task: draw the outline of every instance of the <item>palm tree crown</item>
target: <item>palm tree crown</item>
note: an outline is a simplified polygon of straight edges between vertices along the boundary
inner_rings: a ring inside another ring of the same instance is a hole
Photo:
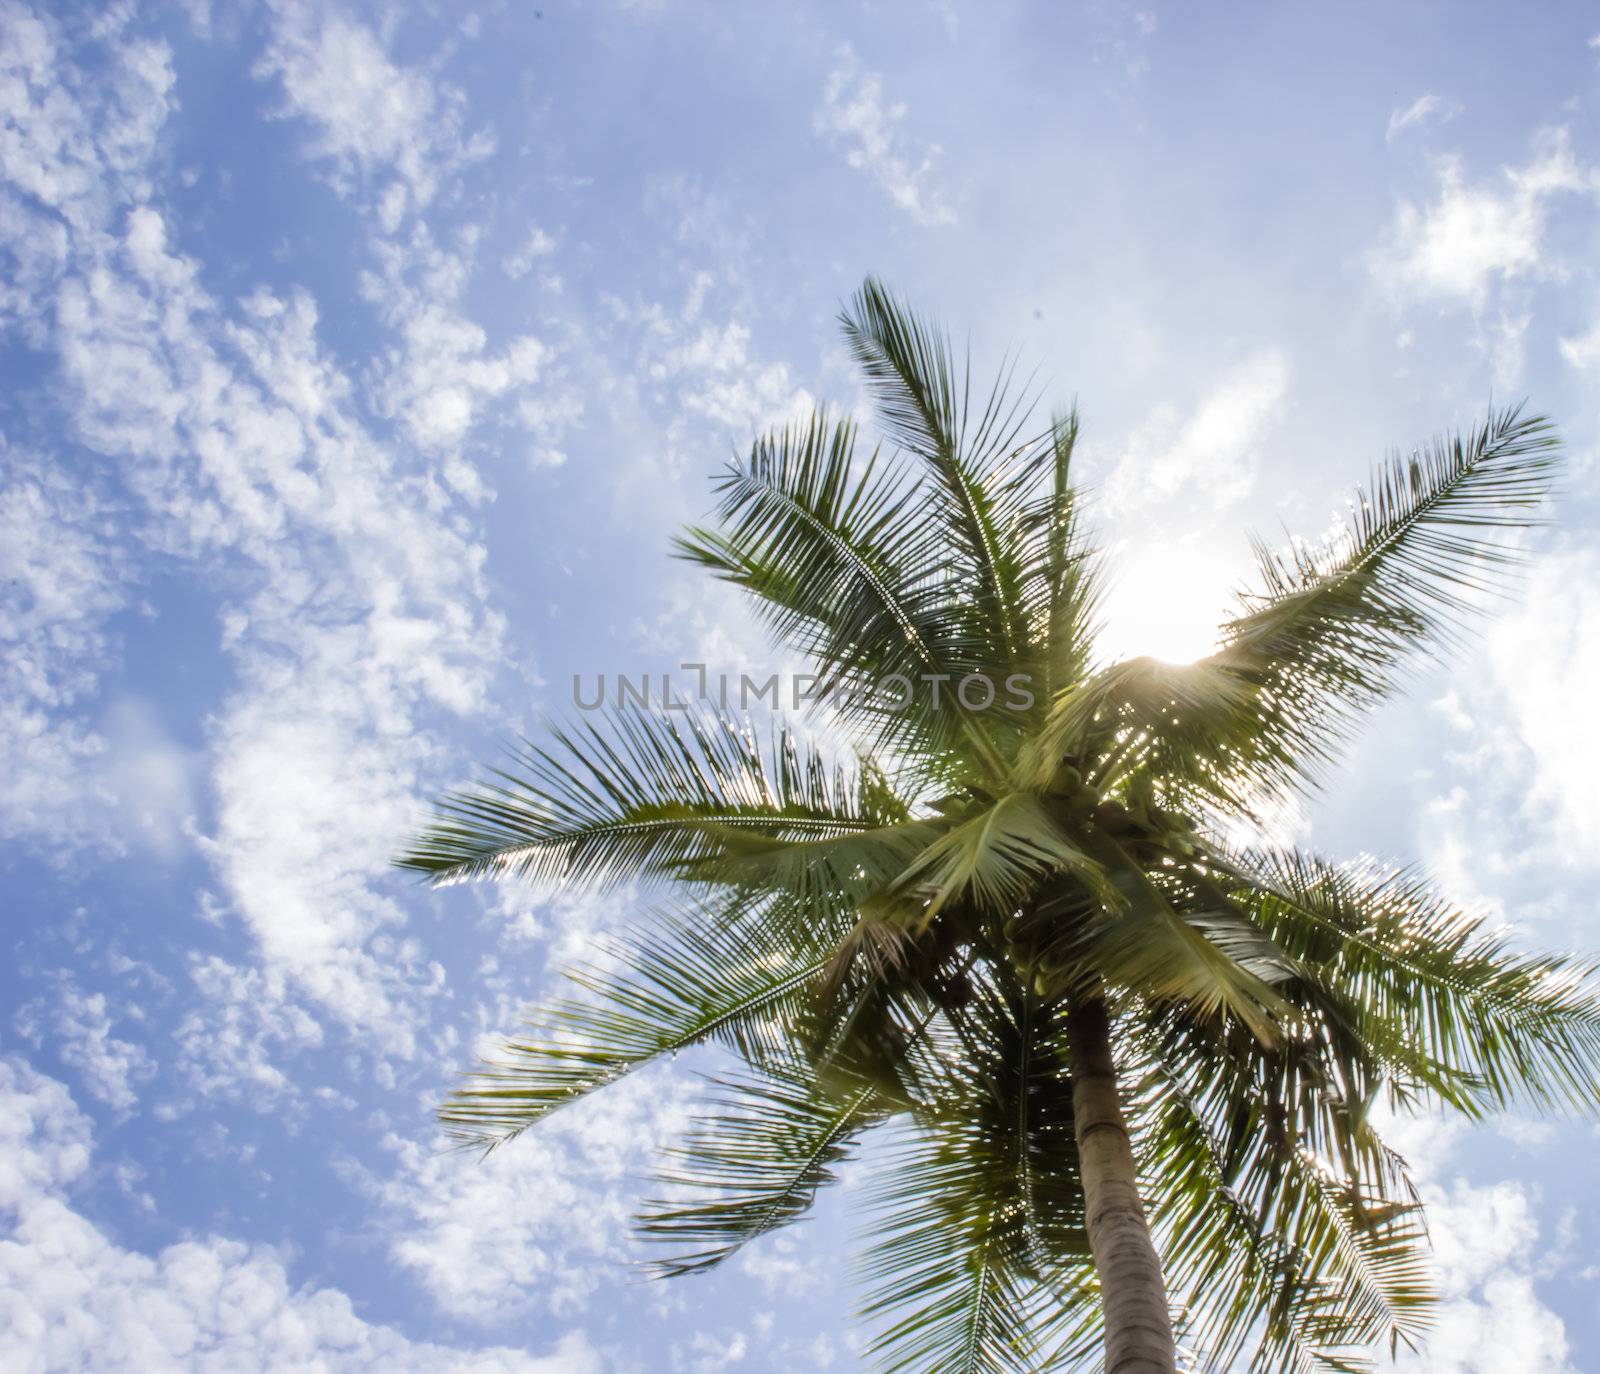
[[[1513,570],[1559,460],[1550,425],[1515,409],[1379,470],[1335,543],[1259,552],[1260,582],[1198,663],[1098,662],[1093,646],[1101,575],[1071,479],[1075,413],[1035,430],[1009,379],[976,394],[948,339],[870,279],[840,320],[875,400],[886,445],[863,454],[854,424],[825,414],[761,439],[719,478],[716,522],[682,535],[678,552],[745,590],[778,640],[814,660],[831,717],[856,757],[837,765],[797,730],[716,710],[616,711],[557,731],[487,783],[451,796],[400,863],[440,882],[501,877],[660,888],[672,902],[574,977],[579,987],[451,1098],[443,1118],[462,1142],[491,1146],[657,1057],[708,1042],[727,1050],[705,1118],[670,1154],[663,1191],[637,1218],[665,1276],[710,1270],[755,1238],[800,1218],[868,1132],[881,1126],[862,1267],[873,1349],[889,1369],[938,1371],[1218,1369],[1340,1370],[1426,1331],[1431,1301],[1423,1220],[1405,1163],[1378,1135],[1377,1109],[1433,1102],[1475,1117],[1511,1104],[1584,1109],[1600,1100],[1600,1015],[1586,963],[1521,954],[1407,868],[1330,864],[1302,852],[1233,843],[1273,801],[1315,784],[1351,726],[1394,687],[1408,653],[1452,639]]]

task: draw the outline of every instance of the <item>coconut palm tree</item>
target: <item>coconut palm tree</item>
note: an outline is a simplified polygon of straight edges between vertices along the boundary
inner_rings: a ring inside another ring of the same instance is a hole
[[[661,1193],[637,1219],[661,1275],[701,1274],[806,1210],[857,1153],[871,1176],[862,1267],[873,1350],[891,1370],[1223,1369],[1346,1370],[1424,1333],[1432,1300],[1423,1217],[1403,1159],[1380,1138],[1384,1112],[1435,1103],[1476,1118],[1510,1105],[1580,1109],[1600,1101],[1600,1012],[1586,963],[1519,952],[1408,868],[1334,864],[1274,845],[1260,819],[1278,800],[1319,783],[1362,714],[1393,691],[1408,656],[1450,642],[1503,586],[1558,465],[1551,425],[1516,408],[1379,470],[1332,544],[1259,551],[1260,581],[1199,662],[1098,661],[1094,646],[1101,572],[1071,478],[1076,414],[1033,429],[1008,375],[977,394],[948,339],[870,279],[840,317],[888,443],[863,454],[853,422],[826,414],[762,438],[718,479],[716,521],[681,536],[677,552],[746,591],[778,641],[814,662],[826,712],[810,730],[711,706],[587,716],[527,748],[489,781],[451,796],[400,863],[441,883],[492,877],[662,893],[662,906],[574,975],[578,987],[448,1100],[442,1118],[463,1143],[492,1147],[639,1067],[692,1046],[715,1046],[707,1115],[668,1155]]]

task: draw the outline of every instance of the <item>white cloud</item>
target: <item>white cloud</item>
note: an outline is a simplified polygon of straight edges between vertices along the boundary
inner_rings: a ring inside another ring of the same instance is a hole
[[[1412,1163],[1425,1207],[1441,1304],[1436,1323],[1419,1354],[1403,1352],[1393,1367],[1402,1374],[1500,1374],[1513,1351],[1518,1374],[1573,1374],[1563,1322],[1536,1292],[1540,1258],[1547,1257],[1532,1196],[1523,1184],[1509,1180],[1480,1185],[1452,1175],[1453,1155],[1468,1129],[1460,1118],[1429,1117],[1394,1119],[1380,1126],[1383,1137]]]
[[[97,770],[103,791],[109,796],[115,832],[130,836],[145,849],[167,859],[175,858],[194,826],[200,758],[175,740],[151,702],[122,693],[112,700],[99,728],[107,747]]]
[[[1406,1374],[1500,1374],[1513,1351],[1518,1374],[1569,1374],[1573,1371],[1563,1322],[1537,1295],[1533,1266],[1540,1231],[1525,1188],[1511,1181],[1477,1187],[1458,1180],[1448,1187],[1429,1186],[1424,1195],[1443,1302],[1439,1320],[1420,1356],[1405,1355],[1395,1365]]]
[[[1504,900],[1492,890],[1506,874],[1509,836],[1486,833],[1479,827],[1486,788],[1457,785],[1427,802],[1417,819],[1417,839],[1430,877],[1440,891],[1460,908],[1502,922],[1506,916]],[[1479,739],[1476,754],[1467,765],[1475,771],[1486,768],[1492,777],[1497,760],[1502,778],[1518,769],[1520,761],[1510,754],[1503,731],[1498,738]]]
[[[1600,799],[1593,782],[1600,768],[1600,722],[1594,710],[1595,684],[1600,681],[1600,556],[1587,550],[1567,549],[1544,555],[1534,565],[1520,607],[1497,622],[1489,634],[1489,662],[1511,726],[1527,752],[1512,791],[1525,799],[1526,815],[1537,818],[1539,831],[1549,837],[1548,860],[1578,867],[1592,867],[1600,850]]]
[[[317,133],[310,150],[313,158],[332,158],[336,184],[365,214],[375,266],[360,275],[361,291],[397,339],[380,360],[373,398],[383,414],[397,418],[424,452],[449,453],[459,448],[483,417],[488,401],[525,394],[549,359],[549,346],[527,334],[492,349],[485,329],[462,313],[458,304],[474,269],[479,230],[470,224],[455,228],[450,246],[443,246],[422,216],[443,188],[455,189],[463,171],[493,151],[493,141],[485,130],[466,138],[462,130],[463,94],[418,68],[395,65],[378,33],[324,8],[286,0],[276,6],[275,37],[256,75],[279,81],[284,95],[283,113],[308,123]],[[555,250],[555,242],[537,230],[505,267],[515,277]],[[478,496],[478,479],[472,469],[452,461],[441,474],[467,496]],[[545,435],[544,466],[557,451]]]
[[[0,1059],[0,1195],[0,1207],[15,1211],[37,1196],[55,1192],[79,1178],[88,1166],[91,1149],[90,1121],[78,1111],[65,1085],[36,1072],[16,1058]]]
[[[726,260],[729,244],[715,233],[702,242],[699,227],[683,222],[677,231],[695,249],[682,263],[683,295],[679,300],[627,300],[606,294],[600,299],[607,316],[593,344],[594,355],[625,358],[624,364],[590,382],[591,389],[613,397],[611,412],[642,411],[641,433],[648,435],[615,483],[618,497],[636,501],[646,491],[652,528],[664,529],[697,516],[703,507],[703,487],[698,486],[708,446],[744,448],[757,433],[810,414],[814,404],[811,394],[795,382],[786,364],[764,360],[745,319],[740,263]],[[674,194],[664,209],[673,217],[682,209],[682,196]],[[717,273],[701,263],[716,261]]]
[[[452,307],[453,293],[413,287],[408,280],[420,258],[440,258],[420,227],[406,247],[381,246],[385,272],[363,277],[364,293],[397,332],[401,343],[388,353],[386,378],[376,393],[387,414],[399,415],[412,439],[426,451],[458,449],[478,419],[484,401],[525,389],[537,380],[550,350],[531,334],[512,339],[500,352],[489,352],[486,331]]]
[[[1105,503],[1113,516],[1167,502],[1180,495],[1214,509],[1222,509],[1244,497],[1254,482],[1260,443],[1281,419],[1290,376],[1288,360],[1280,350],[1260,349],[1224,374],[1187,417],[1173,405],[1163,405],[1128,439],[1105,484]]]
[[[245,1374],[249,1371],[406,1371],[415,1374],[471,1369],[489,1374],[600,1374],[600,1360],[580,1333],[569,1334],[543,1357],[499,1347],[467,1350],[411,1340],[393,1329],[365,1322],[337,1289],[295,1288],[283,1261],[273,1250],[215,1236],[173,1244],[152,1257],[119,1246],[70,1205],[65,1190],[84,1175],[90,1163],[91,1128],[62,1085],[15,1060],[0,1060],[0,1207],[13,1215],[0,1240],[0,1365],[16,1374],[60,1374],[81,1369],[132,1374]]]
[[[743,1363],[750,1350],[749,1340],[744,1333],[735,1331],[721,1336],[699,1331],[685,1346],[675,1345],[673,1349],[672,1370],[677,1374],[717,1374]]]
[[[1386,141],[1392,144],[1407,129],[1419,126],[1431,120],[1446,122],[1461,112],[1461,106],[1448,103],[1432,93],[1425,93],[1407,107],[1397,108],[1391,113],[1386,130]]]
[[[814,118],[815,129],[837,146],[844,146],[847,165],[863,172],[918,223],[931,226],[953,223],[956,218],[934,181],[934,169],[941,151],[937,145],[925,145],[919,153],[910,151],[899,127],[907,112],[903,103],[886,104],[880,75],[862,71],[853,51],[847,44],[840,49],[838,62],[825,83],[822,102]]]
[[[103,992],[86,993],[67,970],[51,984],[46,995],[25,1005],[17,1014],[18,1029],[38,1047],[48,1039],[58,1056],[81,1073],[91,1094],[112,1108],[124,1112],[138,1100],[133,1085],[147,1080],[155,1073],[155,1064],[145,1045],[112,1035],[113,1015],[109,1000]],[[129,1016],[115,1019],[140,1020],[137,1008],[132,1008]]]
[[[198,760],[174,741],[150,702],[118,694],[100,711],[91,706],[119,646],[107,622],[128,603],[134,582],[127,542],[127,513],[93,473],[75,477],[27,452],[7,451],[0,440],[8,472],[0,497],[0,742],[0,820],[11,835],[32,837],[58,849],[122,853],[135,846],[167,859],[175,858],[194,815]]]
[[[1473,315],[1476,345],[1488,358],[1497,387],[1516,387],[1524,369],[1528,331],[1535,316],[1531,298],[1535,284],[1567,278],[1570,266],[1549,248],[1549,223],[1562,198],[1593,191],[1600,183],[1594,170],[1579,163],[1572,150],[1565,127],[1541,131],[1526,165],[1504,168],[1496,181],[1471,181],[1457,156],[1436,159],[1437,196],[1430,202],[1399,201],[1392,226],[1366,260],[1373,277],[1397,306],[1465,307]]]
[[[1596,928],[1574,882],[1595,870],[1600,849],[1600,805],[1591,782],[1600,762],[1600,730],[1593,713],[1595,675],[1600,669],[1600,556],[1570,539],[1535,557],[1513,606],[1501,608],[1485,629],[1483,654],[1465,662],[1440,709],[1456,734],[1455,746],[1440,754],[1436,795],[1418,812],[1418,837],[1428,867],[1454,898],[1470,910],[1513,919],[1547,942],[1584,947],[1595,943]]]
[[[219,322],[216,305],[195,285],[193,265],[167,252],[152,211],[130,216],[130,247],[138,276],[99,278],[93,291],[68,281],[61,346],[70,378],[82,386],[79,426],[86,443],[134,459],[127,479],[164,521],[174,545],[194,557],[225,556],[237,591],[229,643],[244,685],[215,720],[212,749],[216,821],[205,847],[264,957],[346,1024],[381,1029],[405,1052],[405,1002],[435,978],[410,949],[383,936],[402,916],[369,885],[413,815],[417,771],[432,747],[415,722],[422,709],[468,710],[481,702],[501,624],[481,603],[481,548],[441,509],[437,483],[364,430],[349,409],[350,384],[321,355],[310,298],[253,296],[243,317]]]
[[[116,55],[98,74],[96,100],[85,107],[61,88],[59,79],[67,63],[58,26],[23,5],[10,0],[0,6],[0,182],[21,195],[5,194],[6,215],[0,216],[0,242],[15,254],[19,268],[0,289],[0,320],[34,340],[40,337],[38,320],[30,318],[31,291],[65,257],[70,239],[61,222],[77,236],[96,232],[115,202],[123,196],[141,200],[150,194],[149,160],[158,135],[173,106],[171,53],[165,44],[125,33],[129,10],[108,10],[95,25],[98,42]]]
[[[273,40],[257,68],[257,76],[280,79],[286,100],[283,113],[312,120],[318,132],[310,150],[313,156],[331,162],[336,186],[347,195],[359,191],[372,198],[387,231],[394,232],[404,216],[430,204],[445,177],[464,164],[489,155],[494,143],[487,133],[463,137],[460,94],[436,85],[422,71],[395,65],[378,34],[330,6],[278,0]]]
[[[1578,336],[1561,338],[1558,344],[1561,355],[1570,366],[1579,370],[1588,370],[1600,365],[1600,313],[1595,322],[1586,332]]]
[[[1458,157],[1437,162],[1437,197],[1425,206],[1402,200],[1386,242],[1370,261],[1376,275],[1398,293],[1459,299],[1481,309],[1493,282],[1538,274],[1551,269],[1543,254],[1550,199],[1562,193],[1582,191],[1595,185],[1593,173],[1577,164],[1565,128],[1542,134],[1532,160],[1524,167],[1503,169],[1499,183],[1469,184]]]
[[[555,240],[538,226],[533,226],[521,247],[502,260],[502,269],[508,277],[517,280],[527,275],[540,260],[554,253],[557,246]]]
[[[1159,18],[1154,11],[1125,4],[1096,3],[1082,7],[1079,20],[1085,27],[1091,61],[1114,77],[1104,85],[1107,93],[1114,98],[1124,97],[1126,86],[1137,86],[1150,72],[1149,40],[1159,27]]]
[[[417,788],[439,745],[423,726],[427,714],[476,710],[498,665],[504,623],[485,604],[482,549],[468,519],[482,486],[458,455],[431,456],[432,442],[458,439],[469,419],[438,401],[453,389],[495,395],[532,376],[540,354],[524,340],[492,353],[450,312],[428,314],[431,294],[459,289],[463,265],[451,255],[407,257],[412,293],[400,323],[406,359],[436,364],[437,394],[398,390],[397,406],[425,448],[415,452],[365,423],[357,385],[322,350],[315,304],[306,293],[255,291],[235,307],[204,290],[198,262],[174,250],[164,217],[142,199],[150,188],[141,176],[171,104],[169,63],[149,46],[107,40],[106,71],[92,80],[64,57],[51,24],[24,16],[4,30],[8,127],[3,154],[75,230],[65,247],[47,232],[49,214],[5,225],[34,265],[27,314],[53,320],[58,388],[79,442],[112,460],[126,488],[127,529],[56,519],[78,533],[36,557],[20,547],[25,590],[9,618],[25,632],[46,634],[54,658],[23,663],[44,703],[14,726],[26,772],[1,794],[14,811],[62,811],[61,798],[36,796],[53,767],[108,752],[108,736],[42,711],[72,705],[85,691],[83,661],[104,659],[101,623],[125,599],[108,546],[135,557],[134,539],[191,569],[222,602],[235,689],[213,716],[210,769],[217,814],[204,843],[228,907],[251,935],[267,976],[391,1054],[405,1054],[441,974],[399,930],[404,913],[372,883],[415,815]],[[328,148],[357,172],[399,176],[419,205],[444,174],[398,131],[415,127],[385,105],[384,126],[365,143],[354,129],[330,134]],[[160,836],[187,802],[180,761],[155,732],[127,719],[111,780],[159,788]],[[70,509],[76,493],[39,476],[8,498],[15,523]],[[305,61],[300,95],[332,98],[302,36],[285,48],[284,72]],[[314,31],[366,64],[373,51],[332,19]],[[56,628],[49,608],[69,599],[80,609]],[[418,99],[414,81],[397,78],[408,110]],[[290,6],[283,21],[298,35],[303,12]],[[448,127],[436,103],[427,118]]]
[[[104,623],[125,602],[125,560],[116,547],[118,516],[91,482],[77,482],[30,454],[0,447],[8,478],[0,490],[0,741],[0,823],[9,834],[39,836],[55,844],[86,843],[96,838],[83,823],[90,808],[104,821],[111,800],[93,778],[105,753],[107,742],[89,721],[66,713],[98,688],[99,670],[112,653]]]
[[[814,404],[809,394],[795,387],[785,364],[775,362],[762,365],[749,357],[750,328],[734,319],[718,325],[706,324],[682,342],[665,349],[649,371],[653,379],[679,379],[682,406],[744,436],[762,431],[795,416],[809,414]]]
[[[259,1110],[279,1110],[281,1096],[290,1089],[290,1080],[272,1058],[322,1043],[322,1025],[292,999],[283,970],[270,964],[266,969],[241,968],[213,955],[192,957],[189,972],[200,1001],[185,1014],[174,1032],[181,1072],[189,1088],[205,1096],[238,1096]]]
[[[67,705],[93,684],[95,677],[85,661],[106,654],[98,623],[122,605],[120,558],[113,545],[118,515],[92,483],[72,481],[58,469],[26,453],[7,448],[3,450],[8,481],[0,491],[0,631],[9,648],[4,663],[11,690],[48,707]]]
[[[686,1109],[683,1081],[655,1070],[623,1081],[559,1112],[537,1129],[483,1157],[447,1152],[395,1137],[387,1140],[398,1165],[391,1178],[365,1180],[365,1187],[397,1218],[389,1251],[394,1262],[413,1273],[443,1312],[480,1322],[503,1322],[535,1310],[565,1317],[583,1309],[594,1294],[630,1279],[628,1221],[657,1147],[683,1131]]]
[[[1514,1353],[1517,1374],[1577,1374],[1568,1358],[1569,1348],[1561,1318],[1540,1300],[1527,1273],[1488,1279],[1475,1297],[1458,1299],[1447,1305],[1421,1356],[1405,1355],[1395,1365],[1403,1374],[1504,1374],[1508,1354]]]
[[[790,1304],[805,1294],[822,1289],[831,1279],[828,1259],[805,1248],[793,1234],[780,1232],[765,1240],[762,1245],[747,1248],[739,1257],[739,1270],[757,1280],[765,1295]]]

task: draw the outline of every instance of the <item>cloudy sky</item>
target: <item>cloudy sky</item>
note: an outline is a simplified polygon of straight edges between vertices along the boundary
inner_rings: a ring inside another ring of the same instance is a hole
[[[440,1151],[429,1114],[450,1079],[628,904],[471,889],[430,895],[385,868],[425,798],[570,701],[572,675],[770,661],[736,603],[666,555],[671,530],[709,507],[707,476],[759,428],[819,401],[859,402],[832,316],[869,270],[968,332],[981,367],[1013,350],[1085,418],[1084,464],[1121,570],[1108,648],[1194,654],[1247,562],[1246,530],[1323,532],[1371,461],[1524,394],[1567,435],[1572,474],[1519,606],[1377,717],[1326,795],[1280,821],[1309,846],[1423,860],[1449,889],[1550,945],[1599,949],[1600,680],[1600,26],[1590,6],[915,2],[803,6],[660,2],[348,6],[343,0],[40,6],[0,0],[0,879],[0,1363],[10,1370],[498,1370],[537,1374],[855,1369],[843,1206],[760,1246],[716,1278],[649,1286],[629,1274],[626,1218],[654,1144],[684,1119],[689,1063],[639,1076],[482,1165]],[[1514,1120],[1474,1132],[1421,1121],[1398,1128],[1427,1185],[1448,1307],[1421,1374],[1600,1369],[1600,1226],[1591,1129]]]

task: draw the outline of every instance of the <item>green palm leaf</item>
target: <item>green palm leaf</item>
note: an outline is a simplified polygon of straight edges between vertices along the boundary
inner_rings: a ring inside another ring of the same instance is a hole
[[[1226,1053],[1213,1042],[1186,1037],[1169,1025],[1153,1047],[1144,1108],[1149,1114],[1147,1157],[1169,1282],[1180,1301],[1187,1340],[1206,1351],[1206,1367],[1230,1367],[1252,1343],[1251,1369],[1308,1372],[1371,1367],[1364,1354],[1375,1345],[1413,1344],[1426,1330],[1432,1296],[1420,1210],[1400,1163],[1373,1140],[1346,1132],[1336,1153],[1357,1163],[1344,1172],[1313,1151],[1320,1140],[1310,1121],[1341,1128],[1348,1119],[1336,1111],[1318,1117],[1301,1111],[1305,1075],[1288,1061]]]
[[[947,336],[918,317],[876,280],[869,279],[840,318],[844,333],[874,394],[886,434],[925,464],[932,480],[931,495],[940,518],[930,523],[948,542],[952,567],[979,613],[976,621],[990,665],[1013,661],[1022,645],[1026,628],[1017,530],[1006,523],[1000,501],[1005,479],[1002,463],[1040,445],[1039,438],[1024,433],[1031,407],[1009,395],[1004,374],[976,416],[969,415],[970,372],[957,364]]]
[[[557,1109],[658,1058],[713,1040],[754,1061],[781,1054],[789,1039],[784,1027],[797,1027],[809,1013],[808,989],[824,974],[848,925],[840,919],[798,922],[778,904],[737,901],[731,910],[693,905],[662,917],[657,929],[634,931],[614,939],[606,964],[593,963],[566,971],[587,996],[559,1001],[535,1013],[526,1036],[506,1042],[500,1061],[479,1071],[451,1096],[440,1116],[454,1139],[465,1146],[491,1147],[509,1140]]]
[[[1493,413],[1476,431],[1441,441],[1424,453],[1391,461],[1355,499],[1347,532],[1322,548],[1294,544],[1286,554],[1257,547],[1262,590],[1246,595],[1244,612],[1223,628],[1224,648],[1194,665],[1166,665],[1143,659],[1113,666],[1079,687],[1053,697],[1048,725],[1026,754],[1025,783],[1045,784],[1065,759],[1086,752],[1086,737],[1096,731],[1119,738],[1114,767],[1125,773],[1137,768],[1232,810],[1247,812],[1253,794],[1280,792],[1324,764],[1359,712],[1392,690],[1407,653],[1430,643],[1449,644],[1494,593],[1504,591],[1523,554],[1517,535],[1533,525],[1556,472],[1558,442],[1546,421],[1513,408]]]
[[[1022,904],[1029,890],[1050,873],[1072,873],[1080,882],[1109,893],[1110,887],[1098,864],[1071,839],[1040,797],[1017,791],[974,809],[974,813],[945,830],[895,881],[898,891],[915,890],[927,898],[922,919],[929,920],[951,899],[967,898],[986,908],[1005,910]]]
[[[1504,591],[1524,556],[1519,534],[1537,524],[1559,463],[1559,442],[1548,420],[1523,414],[1520,406],[1492,412],[1478,429],[1438,441],[1426,450],[1391,459],[1356,496],[1345,534],[1324,548],[1294,546],[1286,553],[1257,548],[1261,589],[1246,597],[1243,613],[1223,628],[1224,646],[1210,663],[1239,674],[1257,687],[1258,736],[1272,745],[1260,782],[1280,787],[1290,781],[1289,764],[1302,772],[1321,764],[1361,710],[1391,691],[1406,654],[1428,644],[1448,644],[1493,595]]]
[[[763,745],[750,722],[695,708],[669,714],[616,710],[602,721],[552,731],[552,747],[527,746],[514,760],[515,771],[497,771],[500,781],[450,795],[438,806],[435,821],[395,863],[426,875],[437,884],[498,877],[603,885],[661,877],[722,852],[729,832],[771,837],[832,836],[875,827],[904,815],[876,772],[832,767],[785,727]]]
[[[1600,1000],[1589,989],[1597,964],[1569,956],[1519,954],[1486,921],[1463,913],[1414,872],[1365,865],[1338,868],[1301,854],[1263,851],[1236,861],[1241,883],[1236,895],[1260,923],[1330,984],[1344,988],[1364,1018],[1363,1033],[1376,1039],[1375,1024],[1391,1026],[1395,1037],[1422,1049],[1450,1078],[1426,1085],[1458,1109],[1475,1113],[1517,1105],[1593,1112],[1600,1107]]]
[[[1023,549],[1020,581],[1032,651],[1024,666],[1042,708],[1088,675],[1102,594],[1099,560],[1082,518],[1082,500],[1071,482],[1071,464],[1079,433],[1079,419],[1075,409],[1053,420],[1049,444],[1042,447],[1049,460],[1025,466],[1015,480],[1021,496],[1017,519]]]
[[[952,1061],[941,1091],[921,1105],[893,1147],[868,1207],[874,1219],[873,1243],[861,1262],[871,1288],[865,1313],[878,1329],[872,1347],[888,1370],[943,1370],[990,1374],[1046,1368],[1078,1355],[1086,1330],[1081,1302],[1094,1278],[1084,1224],[1063,1027],[1022,990],[990,984],[955,1018],[956,1040],[968,1053]]]
[[[652,1263],[656,1276],[673,1277],[714,1268],[756,1238],[801,1219],[819,1190],[835,1181],[837,1167],[850,1157],[855,1138],[885,1117],[890,1108],[876,1084],[846,1076],[823,1082],[803,1062],[769,1065],[764,1073],[716,1080],[725,1095],[680,1144],[666,1152],[671,1165],[660,1181],[691,1193],[691,1197],[647,1202],[636,1219],[635,1232],[653,1244],[692,1248]]]
[[[962,674],[973,658],[944,586],[941,553],[922,514],[923,492],[902,466],[882,463],[876,454],[858,471],[854,459],[855,428],[847,421],[832,425],[820,410],[810,423],[758,439],[746,464],[732,464],[718,483],[720,529],[693,528],[676,541],[679,553],[753,594],[757,609],[782,639],[815,659],[821,680],[840,685],[835,699],[866,712],[884,712],[880,694],[868,690],[894,674],[915,680],[925,673]]]

